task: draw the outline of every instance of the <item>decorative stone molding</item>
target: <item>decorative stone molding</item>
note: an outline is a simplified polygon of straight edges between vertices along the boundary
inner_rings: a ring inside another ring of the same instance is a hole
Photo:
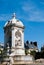
[[[11,27],[11,30],[14,30],[14,27]]]

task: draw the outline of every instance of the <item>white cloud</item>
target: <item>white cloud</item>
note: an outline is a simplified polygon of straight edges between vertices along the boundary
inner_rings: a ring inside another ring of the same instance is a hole
[[[41,10],[39,7],[35,6],[37,5],[31,2],[24,2],[19,4],[21,4],[22,12],[21,10],[22,13],[19,12],[21,11],[19,11],[15,13],[19,16],[15,16],[20,19],[21,19],[21,18],[26,20],[27,21],[43,21],[44,23],[44,10]],[[11,14],[1,14],[0,17],[0,21],[5,21],[9,20],[9,19],[11,16]]]
[[[11,18],[11,14],[0,14],[0,21],[6,21],[10,19]]]
[[[44,10],[42,10],[39,8],[34,4],[35,5],[31,4],[30,6],[30,3],[26,4],[25,2],[24,5],[22,7],[23,12],[27,14],[27,17],[26,15],[22,15],[25,16],[23,18],[28,21],[40,21],[44,22],[44,13],[43,15],[44,11]]]

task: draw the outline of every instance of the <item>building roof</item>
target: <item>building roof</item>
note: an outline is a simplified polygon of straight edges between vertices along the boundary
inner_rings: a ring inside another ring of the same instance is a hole
[[[23,23],[19,20],[17,18],[16,20],[15,14],[16,13],[14,13],[11,20],[7,21],[4,26],[5,27],[9,25],[12,25],[13,24],[17,26],[24,27]]]
[[[29,43],[30,44],[25,43],[25,47],[29,49],[38,49],[38,47],[33,44]]]
[[[1,43],[0,41],[0,49],[3,49],[4,47],[4,43]]]
[[[5,44],[0,42],[0,46],[5,46],[3,45]]]

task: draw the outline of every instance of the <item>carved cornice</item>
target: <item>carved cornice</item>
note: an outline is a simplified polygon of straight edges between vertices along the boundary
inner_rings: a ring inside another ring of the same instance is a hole
[[[12,47],[11,49],[20,49],[25,50],[25,48],[16,48]]]

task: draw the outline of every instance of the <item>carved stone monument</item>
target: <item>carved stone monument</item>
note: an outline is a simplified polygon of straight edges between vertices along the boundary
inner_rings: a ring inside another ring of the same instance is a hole
[[[27,61],[27,64],[30,60],[31,62],[33,57],[29,55],[27,56],[25,55],[24,42],[24,26],[22,22],[20,20],[16,19],[16,17],[15,13],[14,13],[11,20],[7,21],[5,25],[4,26],[4,33],[5,43],[5,47],[7,43],[9,43],[10,55],[9,54],[10,57],[9,58],[13,65],[14,64],[25,64]]]

